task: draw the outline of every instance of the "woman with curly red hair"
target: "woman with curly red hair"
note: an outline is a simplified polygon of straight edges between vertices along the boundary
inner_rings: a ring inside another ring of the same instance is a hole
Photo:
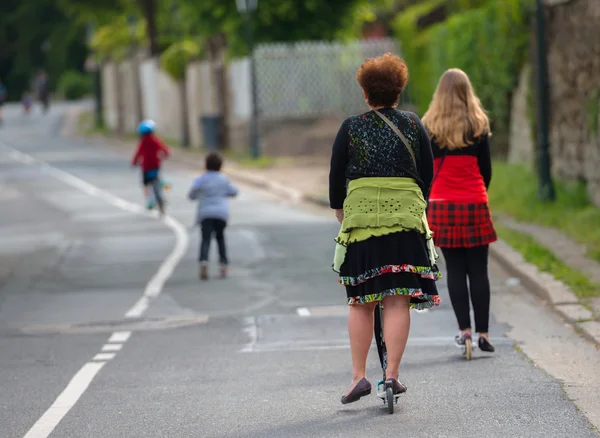
[[[342,227],[338,235],[333,269],[339,274],[339,283],[345,286],[350,313],[348,323],[353,369],[351,387],[341,400],[343,404],[354,402],[371,393],[371,385],[366,378],[366,362],[374,331],[374,310],[380,301],[384,306],[383,317],[384,337],[387,350],[386,386],[391,386],[395,395],[403,393],[408,389],[399,380],[400,362],[407,342],[410,326],[409,309],[426,309],[440,304],[435,282],[440,276],[435,263],[436,256],[425,214],[426,198],[433,175],[433,158],[428,135],[416,114],[395,109],[408,80],[408,68],[400,58],[389,53],[377,58],[367,59],[357,72],[357,78],[371,111],[345,119],[339,131],[332,149],[329,186],[330,205]]]
[[[472,336],[469,297],[473,307],[479,348],[486,352],[494,352],[488,333],[490,298],[490,287],[488,275],[488,245],[497,239],[488,206],[487,189],[490,183],[492,174],[489,140],[491,133],[489,121],[466,73],[458,69],[449,69],[442,75],[429,108],[423,118],[423,122],[430,135],[435,159],[435,175],[429,201],[428,217],[437,246],[441,248],[446,262],[449,293],[460,331],[455,340],[458,346],[465,348],[465,352],[470,356],[472,345]]]

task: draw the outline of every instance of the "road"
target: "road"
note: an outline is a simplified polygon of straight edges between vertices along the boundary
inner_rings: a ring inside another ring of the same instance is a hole
[[[350,363],[343,292],[330,269],[336,223],[328,212],[292,203],[244,186],[232,206],[232,218],[227,234],[231,263],[230,278],[199,282],[197,261],[198,233],[192,226],[194,206],[185,197],[194,172],[168,162],[165,173],[174,185],[169,197],[169,218],[166,222],[144,212],[138,173],[129,167],[127,155],[91,142],[58,136],[63,106],[57,104],[48,115],[23,116],[18,108],[8,106],[0,136],[0,438],[302,437],[598,437],[588,418],[596,421],[600,412],[589,409],[597,392],[575,378],[583,408],[577,409],[557,377],[550,353],[539,353],[540,361],[550,360],[548,373],[521,352],[553,344],[593,349],[517,286],[508,286],[506,275],[493,265],[493,319],[491,331],[498,353],[466,362],[452,342],[456,326],[443,280],[440,284],[443,304],[433,311],[413,314],[411,335],[400,375],[410,389],[391,417],[375,396],[345,407],[338,402],[350,381]],[[572,374],[585,375],[583,368],[598,359],[592,351],[585,357],[572,356]],[[375,348],[369,359],[370,380],[375,384],[380,374]],[[557,335],[527,337],[533,314],[542,326],[539,330]]]

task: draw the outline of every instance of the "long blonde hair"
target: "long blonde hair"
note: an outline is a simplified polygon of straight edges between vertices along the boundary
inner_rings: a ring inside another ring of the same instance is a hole
[[[422,121],[429,134],[442,148],[446,147],[450,150],[458,149],[473,144],[473,139],[486,135],[491,135],[489,120],[480,102],[474,91],[469,78],[466,73],[459,69],[453,68],[446,71],[441,77],[428,110],[423,117]]]

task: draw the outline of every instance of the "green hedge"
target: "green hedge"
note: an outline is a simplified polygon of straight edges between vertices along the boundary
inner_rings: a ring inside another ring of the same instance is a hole
[[[533,0],[490,0],[486,6],[474,8],[452,15],[446,20],[423,30],[418,30],[416,24],[419,18],[433,10],[444,2],[440,0],[429,0],[409,9],[398,17],[394,24],[396,34],[402,44],[402,52],[411,73],[410,84],[413,98],[418,109],[422,113],[427,109],[440,76],[446,69],[454,67],[460,68],[469,74],[477,92],[495,124],[500,123],[506,127],[509,119],[509,96],[518,83],[519,71],[525,59],[530,29],[529,24]]]
[[[57,88],[66,100],[74,100],[79,99],[93,92],[93,83],[90,75],[76,71],[67,71],[62,74],[59,80]]]

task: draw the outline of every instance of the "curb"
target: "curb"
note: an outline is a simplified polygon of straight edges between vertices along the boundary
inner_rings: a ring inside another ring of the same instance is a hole
[[[547,303],[555,313],[560,316],[587,339],[600,348],[600,322],[593,320],[592,312],[581,304],[569,287],[546,272],[539,271],[537,267],[525,261],[523,256],[501,239],[490,245],[490,255],[510,274],[520,279],[523,287]]]

